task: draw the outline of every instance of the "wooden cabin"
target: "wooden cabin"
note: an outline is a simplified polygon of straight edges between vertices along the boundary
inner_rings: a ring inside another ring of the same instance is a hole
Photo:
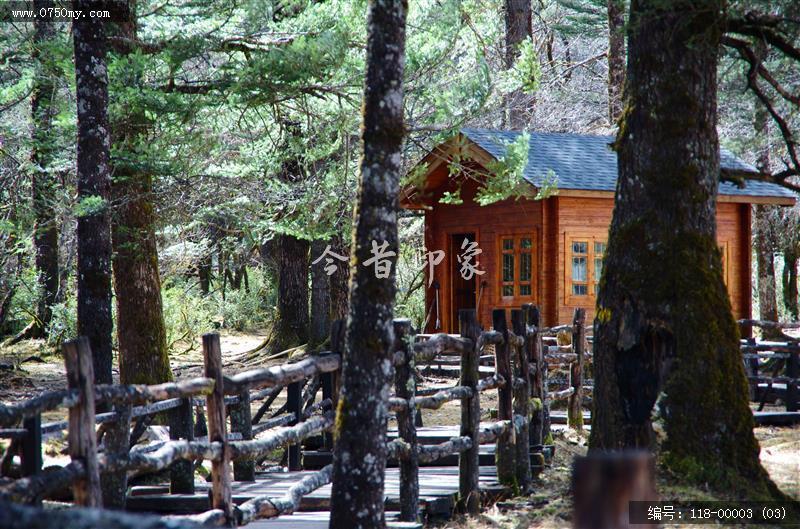
[[[586,307],[589,322],[594,316],[596,294],[613,209],[617,175],[616,153],[608,147],[613,137],[549,133],[530,133],[527,161],[521,178],[536,191],[555,183],[554,193],[540,200],[509,198],[483,207],[475,201],[486,175],[497,168],[509,145],[520,137],[518,132],[463,128],[460,133],[431,151],[415,168],[414,182],[402,190],[401,202],[404,208],[424,211],[424,238],[427,252],[445,251],[426,285],[426,310],[428,314],[427,332],[458,332],[458,310],[476,307],[483,327],[491,327],[491,310],[531,303],[540,305],[545,325],[570,322],[575,307]],[[718,239],[723,255],[724,276],[736,318],[750,317],[751,308],[751,204],[794,205],[795,194],[777,185],[750,180],[743,189],[729,183],[720,183],[717,211]],[[758,172],[723,148],[721,152],[721,171],[736,175]],[[461,257],[470,247],[482,251],[471,259]],[[482,275],[463,268],[465,261],[468,266],[477,263]],[[458,190],[462,203],[448,198]]]

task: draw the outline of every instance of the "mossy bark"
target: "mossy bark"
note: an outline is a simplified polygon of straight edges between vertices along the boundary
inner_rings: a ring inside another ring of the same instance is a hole
[[[594,407],[590,449],[656,448],[652,417],[663,427],[663,461],[687,479],[707,483],[716,488],[755,498],[778,494],[759,462],[759,447],[753,433],[754,420],[748,404],[748,388],[739,351],[739,336],[722,276],[721,257],[716,241],[716,201],[719,173],[719,148],[716,130],[716,65],[724,8],[722,0],[663,2],[656,0],[632,0],[630,16],[626,106],[615,146],[619,156],[619,177],[595,325],[595,380]]]
[[[55,134],[53,130],[53,121],[57,108],[55,104],[56,94],[55,80],[58,73],[48,46],[52,46],[55,35],[55,22],[46,18],[37,18],[34,23],[35,28],[32,58],[34,62],[34,76],[31,100],[32,140],[31,156],[33,203],[35,222],[33,238],[37,279],[40,288],[37,302],[36,319],[30,337],[44,337],[52,315],[52,306],[56,301],[59,285],[58,241],[59,233],[55,210],[57,183],[52,164],[55,153]],[[51,8],[55,5],[49,0],[38,0],[33,3],[36,10]]]
[[[607,0],[608,40],[608,50],[607,54],[608,70],[607,90],[608,96],[608,115],[609,123],[615,124],[622,112],[623,106],[623,91],[625,79],[625,0]]]
[[[112,219],[113,264],[119,352],[120,382],[127,384],[154,384],[172,380],[163,310],[155,229],[156,214],[154,209],[153,176],[148,168],[147,155],[148,134],[153,128],[147,116],[144,101],[135,101],[115,106],[118,112],[113,119],[113,139],[116,156],[112,193],[114,204]],[[132,60],[128,66],[115,69],[127,78],[117,80],[121,85],[133,87],[142,85],[141,73]],[[119,25],[119,30],[125,38],[136,39],[135,2],[130,2],[131,19]]]
[[[88,337],[92,353],[96,384],[112,383],[112,372],[111,241],[108,206],[110,198],[110,138],[108,118],[108,79],[106,61],[106,26],[104,22],[87,17],[74,20],[72,26],[75,62],[77,115],[77,194],[79,203],[83,206],[77,220],[77,334]],[[79,10],[89,10],[93,5],[92,1],[76,0],[73,5]]]
[[[375,267],[364,265],[372,256],[373,244],[386,244],[389,251],[398,252],[397,213],[399,209],[399,187],[404,129],[403,112],[403,77],[405,50],[405,21],[408,6],[406,0],[370,0],[368,7],[366,60],[367,66],[364,92],[362,136],[363,154],[360,165],[360,181],[351,256],[351,279],[340,397],[335,428],[330,528],[385,528],[384,503],[384,478],[387,452],[386,447],[387,403],[393,370],[392,359],[394,348],[393,310],[396,291],[394,257],[388,256],[390,266],[388,274],[376,273]]]

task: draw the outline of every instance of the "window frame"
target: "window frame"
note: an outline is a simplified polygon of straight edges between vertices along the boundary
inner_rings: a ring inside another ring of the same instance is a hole
[[[597,296],[595,290],[600,278],[595,276],[595,260],[596,256],[595,247],[596,242],[605,244],[605,250],[602,255],[603,259],[607,251],[607,236],[575,232],[565,233],[563,250],[564,254],[563,260],[564,274],[564,280],[563,284],[565,305],[594,306]],[[586,254],[578,254],[586,257],[586,281],[576,281],[572,279],[572,247],[575,242],[584,242],[588,245]],[[586,285],[587,291],[586,295],[573,293],[573,283]]]
[[[536,231],[518,231],[498,234],[496,246],[497,250],[497,284],[496,295],[500,304],[514,304],[516,300],[534,301],[538,296],[539,262],[540,255],[538,237]],[[504,255],[513,254],[514,273],[512,282],[504,281],[503,275],[504,269]],[[526,281],[520,281],[521,263],[521,256],[524,252],[530,254],[530,279]],[[510,252],[504,249],[503,241],[511,238],[514,242],[514,248]],[[531,239],[530,251],[522,251],[521,244],[521,239]],[[513,284],[513,295],[503,295],[503,288]],[[530,294],[520,294],[520,286],[530,285]]]

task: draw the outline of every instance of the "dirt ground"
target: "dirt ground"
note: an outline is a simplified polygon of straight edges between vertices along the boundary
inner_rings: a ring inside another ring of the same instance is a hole
[[[586,437],[556,425],[554,433],[556,456],[537,479],[532,494],[500,502],[477,518],[453,520],[442,525],[442,529],[536,528],[553,529],[571,527],[569,486],[572,458],[586,453]],[[47,350],[42,342],[30,341],[0,351],[0,402],[7,403],[31,397],[45,390],[63,388],[66,384],[63,363],[59,355]],[[762,446],[761,460],[772,478],[784,492],[800,500],[800,425],[792,428],[758,427],[755,432]],[[266,366],[286,362],[285,358],[264,360],[263,356],[245,354],[262,343],[267,333],[226,333],[222,335],[223,364],[228,372],[237,372],[257,366]],[[185,352],[171,356],[175,379],[202,376],[202,356],[199,347],[187,345],[179,349]],[[701,500],[722,499],[701,488],[689,488],[675,484],[665,476],[659,476],[659,493],[663,499]],[[424,410],[423,420],[426,425],[458,424],[460,417],[459,402],[448,402],[440,410]],[[59,453],[63,442],[55,440],[47,444],[45,464],[62,463],[63,455]],[[492,420],[490,409],[497,408],[496,391],[482,395],[482,421]],[[454,379],[427,377],[422,387],[452,385]],[[43,418],[45,422],[65,418],[64,410],[47,413]],[[280,398],[272,407],[277,408],[282,404]],[[691,526],[663,526],[686,528]]]

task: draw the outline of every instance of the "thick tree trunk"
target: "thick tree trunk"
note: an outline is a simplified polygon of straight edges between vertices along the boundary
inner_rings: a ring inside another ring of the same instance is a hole
[[[151,127],[140,102],[124,107],[114,119],[113,128],[115,151],[119,153],[119,159],[115,161],[115,174],[112,186],[115,207],[112,219],[113,264],[119,351],[120,381],[125,384],[155,384],[172,380],[163,312],[155,230],[155,215],[153,203],[152,175],[139,167],[141,156],[138,146],[147,141],[144,136]],[[129,39],[136,39],[135,2],[130,2],[131,19],[120,25],[120,34]],[[141,82],[136,66],[129,65],[117,70],[127,78],[120,81],[127,86],[138,86]]]
[[[796,248],[784,249],[784,263],[782,277],[783,297],[784,307],[792,321],[797,321],[800,317],[800,309],[798,297],[798,262],[800,259],[800,253]]]
[[[58,241],[59,235],[55,209],[57,182],[51,165],[54,155],[54,133],[52,123],[56,109],[54,102],[56,91],[51,55],[46,48],[55,35],[54,21],[46,18],[37,18],[34,23],[34,34],[33,57],[35,74],[31,99],[32,143],[31,155],[33,203],[35,222],[33,240],[35,252],[35,265],[40,296],[37,301],[37,316],[31,337],[43,337],[52,316],[52,306],[56,301],[59,285]],[[33,5],[35,10],[51,8],[55,5],[51,0],[36,0]]]
[[[348,266],[344,264],[340,264],[329,278],[330,298],[330,320],[333,321],[346,318],[348,313],[348,303],[350,271]],[[349,253],[349,244],[342,235],[335,235],[331,240],[331,250],[339,255],[347,256]]]
[[[309,343],[314,346],[321,344],[326,340],[330,332],[330,308],[331,302],[329,277],[325,270],[325,259],[311,265],[311,308],[309,338]],[[311,261],[315,260],[324,253],[330,241],[316,240],[311,243]]]
[[[625,82],[625,0],[607,0],[608,33],[608,50],[607,54],[608,70],[607,90],[608,94],[608,115],[610,124],[615,124],[621,115],[623,108],[623,90]]]
[[[689,481],[698,481],[753,497],[768,496],[777,491],[758,461],[759,447],[753,433],[753,420],[748,401],[748,388],[739,351],[738,332],[722,277],[721,256],[717,247],[715,210],[719,173],[719,148],[716,130],[716,72],[723,4],[722,0],[685,1],[633,0],[631,5],[625,111],[615,147],[619,155],[619,180],[595,322],[595,386],[590,449],[597,450],[656,447],[651,419],[655,405],[666,436],[660,445],[667,465]]]
[[[78,258],[77,285],[77,322],[78,334],[88,337],[91,346],[96,384],[111,384],[112,350],[111,275],[111,242],[108,205],[110,197],[110,172],[109,163],[110,141],[108,118],[108,82],[106,62],[106,35],[104,22],[85,17],[73,20],[73,33],[76,79],[77,119],[77,187],[80,211],[77,217]],[[89,10],[94,4],[89,0],[74,0],[73,5],[76,10]]]
[[[532,35],[532,15],[531,0],[505,0],[505,23],[506,31],[505,54],[505,65],[507,69],[512,67],[519,56],[519,46]],[[521,90],[517,90],[507,96],[506,101],[506,125],[513,130],[520,130],[526,126],[525,111],[532,103],[532,98],[524,94]]]
[[[397,219],[402,142],[404,133],[403,112],[403,75],[405,51],[405,24],[407,4],[404,0],[371,0],[368,8],[367,65],[363,109],[361,176],[351,259],[352,267],[342,384],[336,419],[330,528],[384,528],[384,478],[386,459],[386,442],[387,402],[392,374],[393,308],[396,293],[394,256],[386,256],[389,267],[385,274],[369,264],[375,245],[386,244],[389,251],[398,252]]]
[[[310,245],[308,241],[289,235],[279,235],[275,237],[278,284],[277,315],[272,334],[272,338],[267,350],[270,355],[307,342],[308,338],[309,314],[309,291],[308,287],[309,253]]]

